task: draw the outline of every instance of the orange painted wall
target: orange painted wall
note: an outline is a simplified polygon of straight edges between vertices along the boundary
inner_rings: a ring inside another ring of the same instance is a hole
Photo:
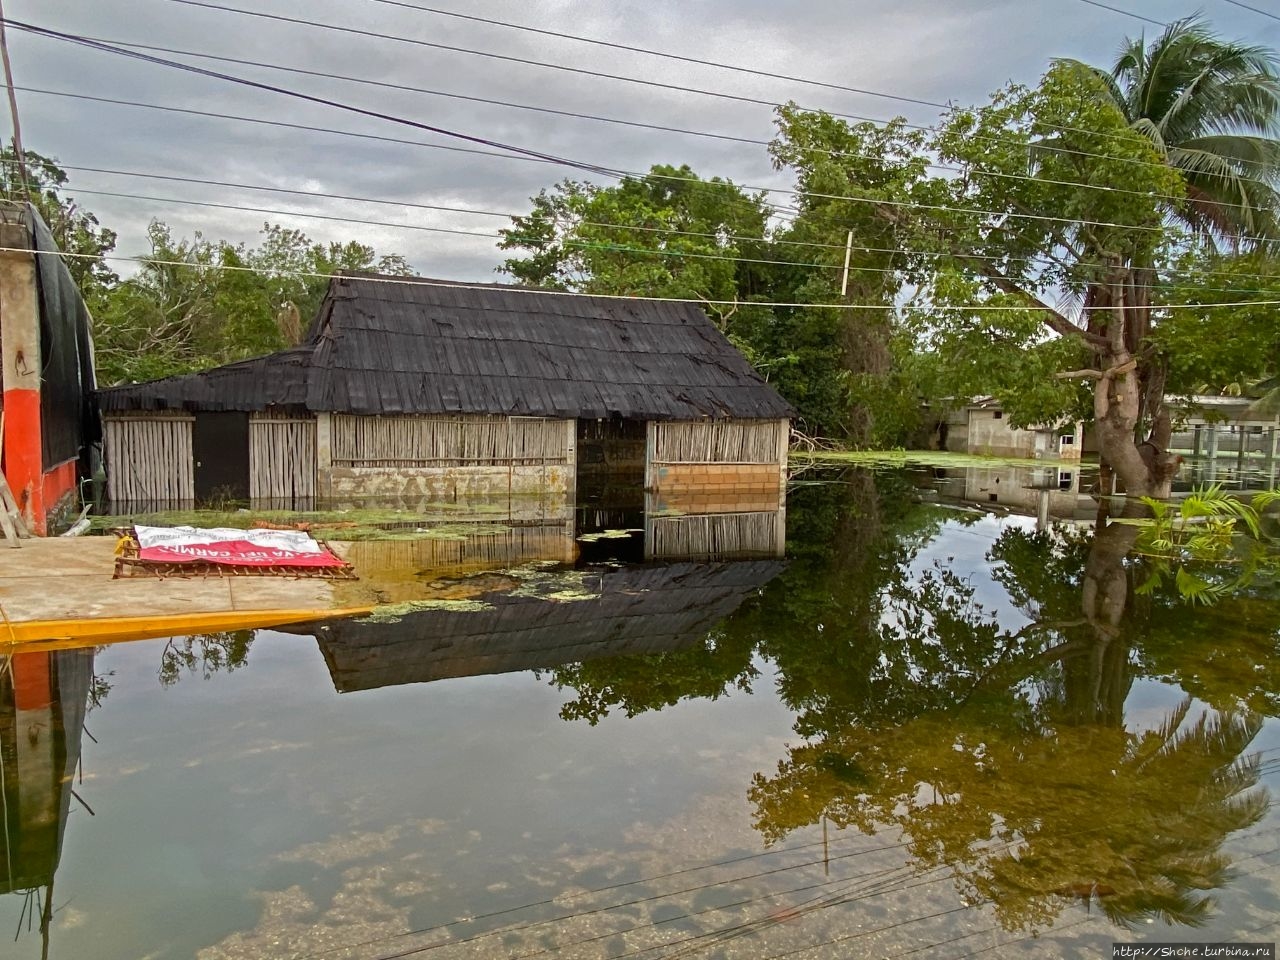
[[[6,389],[4,393],[4,466],[6,479],[24,516],[30,518],[38,534],[44,534],[44,482],[39,391],[30,389]]]
[[[71,460],[56,467],[44,474],[43,483],[43,502],[46,510],[51,510],[69,493],[75,491],[77,484],[77,461]]]
[[[52,654],[44,652],[38,653],[12,653],[12,662],[15,703],[17,710],[33,710],[45,708],[52,702],[51,671]]]

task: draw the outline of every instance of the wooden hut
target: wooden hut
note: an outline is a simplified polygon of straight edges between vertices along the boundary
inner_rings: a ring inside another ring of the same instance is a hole
[[[459,285],[436,281],[359,275],[335,277],[303,344],[277,353],[193,374],[98,391],[104,423],[109,498],[118,509],[227,499],[288,506],[310,501],[349,502],[386,498],[460,501],[562,491],[572,499],[580,464],[626,476],[649,489],[717,491],[731,487],[779,493],[785,468],[791,408],[750,366],[700,309],[691,304],[582,296],[497,285]]]

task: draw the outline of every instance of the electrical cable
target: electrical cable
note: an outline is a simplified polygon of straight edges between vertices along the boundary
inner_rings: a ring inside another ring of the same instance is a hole
[[[561,64],[455,46],[416,38],[398,36],[341,25],[217,4],[203,0],[168,0],[168,2],[267,20],[374,39],[389,40],[400,43],[565,72],[577,75],[636,84],[674,92],[692,94],[759,106],[775,108],[784,105],[777,101],[718,91],[698,89],[659,81],[602,72]],[[827,112],[834,116],[857,119],[851,115]]]
[[[494,146],[522,155],[612,177],[640,176],[667,181],[708,183],[696,178],[650,173],[644,175],[547,154],[361,107],[157,57],[9,19],[8,26],[38,35],[81,45],[103,52],[142,60],[147,62],[280,94],[327,106],[472,142]],[[963,208],[945,205],[817,193],[784,188],[739,184],[741,189],[850,203],[860,203],[881,206],[956,213],[966,216],[990,217],[1068,224],[1075,226],[1124,229],[1158,233],[1167,232],[1165,227],[1057,217],[1049,215]],[[1234,237],[1238,242],[1270,243],[1270,238],[1251,236]],[[198,0],[172,0],[172,2],[194,3]]]
[[[264,214],[285,218],[294,217],[406,230],[464,236],[493,240],[534,240],[515,231],[485,232],[372,219],[183,198],[163,197],[102,190],[81,187],[75,190],[79,194]],[[640,247],[565,238],[557,238],[557,243],[574,250],[615,252],[635,254],[639,257],[710,260],[778,267],[789,266],[855,273],[898,276],[902,268],[850,265],[846,268],[840,263],[787,260]],[[280,188],[157,175],[137,174],[156,178],[286,193],[321,199],[331,198],[465,212],[472,212],[461,208],[439,207],[432,205],[324,194]],[[1248,294],[1256,291],[1242,287],[1212,287],[1200,285],[1183,285],[1162,281],[1153,284],[1155,289]],[[625,225],[592,224],[593,226],[626,229]],[[769,244],[765,238],[746,238],[753,242]],[[903,256],[909,256],[917,252],[904,249]],[[484,211],[485,216],[506,216]],[[65,169],[85,169],[68,165]],[[712,234],[694,234],[698,236],[716,236]]]
[[[869,96],[917,105],[946,109],[949,104],[813,79],[772,72],[744,66],[724,63],[637,46],[577,35],[458,12],[423,6],[398,0],[371,0],[389,6],[403,8],[439,16],[475,22],[619,50],[704,66],[843,92]]]
[[[682,303],[707,306],[749,306],[806,309],[859,309],[892,311],[902,309],[898,304],[879,304],[784,301],[724,300],[607,294],[525,287],[509,284],[465,283],[418,277],[362,276],[353,278],[367,283],[424,285],[449,289],[490,289],[497,286],[508,292],[537,295],[626,301],[633,302]],[[35,250],[15,247],[0,247],[0,253],[9,252],[160,266],[183,266],[195,269],[250,273],[299,279],[331,279],[336,275],[303,271],[276,271],[244,265],[210,264],[193,264],[188,261],[157,258]],[[914,312],[930,314],[963,311],[1004,312],[1044,312],[1047,307],[1034,304],[1024,306],[978,304],[911,307]],[[1280,306],[1280,298],[1203,304],[1174,304],[1162,306],[1160,310],[1197,310],[1267,306]],[[1081,307],[1081,312],[1090,310],[1109,311],[1111,307]]]
[[[608,123],[681,135],[769,147],[772,141],[759,138],[705,131],[605,116],[464,94],[261,61],[205,53],[177,48],[85,36],[87,40],[131,49],[152,51],[339,81],[445,98],[449,98],[596,122]],[[927,167],[945,172],[966,173],[977,176],[1071,186],[1102,192],[1139,196],[1182,202],[1186,198],[1079,181],[1055,180],[998,171],[976,170],[929,161]],[[876,159],[876,154],[813,148],[811,152],[834,157],[852,156]],[[1239,208],[1239,204],[1204,199],[1198,202],[1202,205]],[[1240,181],[1271,186],[1269,182],[1241,176]],[[868,122],[883,123],[878,117],[860,117]],[[1240,157],[1239,162],[1249,164],[1262,162]],[[52,93],[48,91],[15,87],[29,92]]]
[[[505,56],[463,47],[450,46],[384,33],[360,30],[345,26],[232,7],[203,0],[169,0],[169,2],[255,17],[398,42],[424,45],[469,55],[509,60],[519,63],[633,83],[661,87],[686,93],[739,100],[766,106],[782,106],[776,101],[743,98],[737,95],[611,74],[606,74],[566,65]],[[949,104],[854,88],[850,88],[850,92],[858,92],[947,110]],[[1125,135],[1062,125],[1051,125],[1050,129],[1080,133],[1112,139],[1123,139]],[[846,119],[869,120],[882,123],[886,121],[852,114],[829,111],[822,112]],[[490,20],[491,24],[537,32],[541,31],[502,21]],[[566,34],[560,36],[590,43],[595,41]],[[450,15],[446,12],[431,7],[427,12],[443,15]],[[642,51],[656,56],[668,56],[660,52],[647,49]],[[814,108],[800,107],[806,111]],[[918,129],[934,129],[925,126]],[[680,59],[679,55],[669,55]]]
[[[1280,15],[1267,11],[1243,2],[1240,0],[1225,0],[1223,1],[1237,7],[1260,15],[1275,20],[1280,21]]]
[[[1166,22],[1158,20],[1095,0],[1081,0],[1083,3],[1115,13],[1142,21],[1151,24],[1162,27],[1168,27]]]

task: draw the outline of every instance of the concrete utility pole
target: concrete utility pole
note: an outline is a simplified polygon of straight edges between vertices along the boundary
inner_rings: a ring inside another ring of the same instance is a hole
[[[41,406],[41,380],[42,364],[36,268],[31,235],[25,223],[25,213],[15,216],[12,208],[0,212],[0,367],[2,371],[4,420],[3,445],[5,475],[28,528],[41,535],[45,533],[44,484]]]
[[[30,196],[30,192],[26,177],[25,156],[22,145],[18,110],[5,29],[5,15],[3,7],[3,0],[0,0],[0,60],[3,66],[12,122],[14,151],[23,192],[22,201],[27,202]]]

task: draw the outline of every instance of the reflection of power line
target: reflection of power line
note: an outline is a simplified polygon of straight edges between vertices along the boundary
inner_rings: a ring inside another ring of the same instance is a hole
[[[596,888],[566,897],[559,896],[496,911],[476,915],[401,933],[328,949],[314,953],[293,956],[288,960],[309,960],[336,952],[438,931],[467,923],[491,919],[525,910],[546,906],[643,884],[652,883],[695,872],[723,867],[758,859],[806,850],[823,845],[821,840],[808,843],[687,867],[665,873]],[[512,928],[503,928],[502,933],[542,924],[558,922],[622,907],[772,875],[824,863],[823,858],[805,862],[745,876],[696,886],[593,910],[571,913],[561,917],[538,921]],[[910,843],[904,842],[881,845],[828,859],[836,861],[907,847]],[[838,837],[835,843],[859,838],[853,837]],[[438,945],[455,944],[469,941],[446,941]]]

